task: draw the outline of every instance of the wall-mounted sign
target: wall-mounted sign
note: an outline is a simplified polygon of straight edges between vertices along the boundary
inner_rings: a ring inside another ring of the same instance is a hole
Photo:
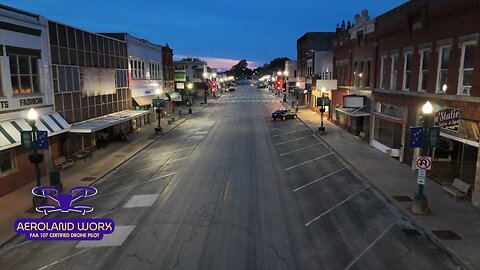
[[[365,96],[355,95],[346,95],[344,96],[343,97],[344,101],[343,106],[345,108],[361,108],[365,106],[365,101],[366,97]]]
[[[38,97],[34,98],[27,98],[19,99],[19,102],[20,106],[28,106],[40,104],[43,104],[43,100],[42,97]],[[8,106],[8,103],[7,104]]]
[[[5,109],[9,108],[9,102],[6,100],[0,100],[0,109]]]
[[[176,83],[176,88],[179,89],[184,89],[185,88],[185,84],[183,83]]]
[[[186,74],[184,73],[175,73],[175,81],[182,81],[180,82],[186,81]]]
[[[436,114],[435,119],[435,126],[440,126],[441,128],[449,130],[454,132],[458,132],[459,128],[460,120],[460,109],[452,108],[446,108],[441,110]]]
[[[185,72],[186,68],[186,66],[184,65],[175,65],[175,71],[178,72]]]
[[[153,94],[154,92],[154,90],[152,89],[145,89],[144,91],[145,95]]]

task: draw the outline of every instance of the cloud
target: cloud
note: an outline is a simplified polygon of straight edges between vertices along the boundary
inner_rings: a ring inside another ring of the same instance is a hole
[[[221,58],[211,57],[193,56],[179,55],[175,55],[173,60],[180,60],[187,57],[198,58],[204,61],[206,61],[209,67],[214,68],[221,69],[222,71],[227,70],[229,70],[232,66],[237,64],[241,59],[235,59]],[[255,61],[249,61],[247,60],[250,69],[256,68],[257,66]]]

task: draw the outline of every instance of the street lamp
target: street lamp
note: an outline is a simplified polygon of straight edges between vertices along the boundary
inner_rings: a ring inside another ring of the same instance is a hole
[[[325,111],[324,101],[324,97],[326,92],[326,88],[324,87],[322,87],[321,90],[322,95],[320,96],[322,97],[321,102],[321,106],[320,110],[321,114],[321,121],[320,125],[319,130],[323,135],[325,132],[324,122],[323,119],[323,115]]]
[[[37,133],[38,130],[36,126],[36,121],[38,118],[38,114],[33,107],[27,112],[27,121],[32,129],[32,146],[33,144],[32,152],[29,156],[30,161],[35,167],[35,178],[37,187],[41,186],[41,173],[39,165],[43,160],[44,156],[43,154],[38,154],[38,140]],[[48,200],[44,197],[34,196],[32,202],[35,207],[45,204]]]
[[[284,71],[284,74],[283,72],[285,79],[286,89],[283,90],[284,92],[283,102],[286,102],[287,100],[288,83],[288,71]]]
[[[189,91],[190,100],[189,100],[187,105],[189,105],[189,114],[192,114],[192,99],[191,92]],[[188,89],[191,90],[193,88],[193,84],[192,83],[188,83],[187,86]]]
[[[159,94],[160,96],[160,91],[159,89],[155,89],[157,90],[155,91],[157,95],[156,104],[156,111],[157,115],[158,125],[155,129],[155,132],[158,133],[158,132],[162,132],[161,121],[161,113],[162,111],[160,107],[160,99]]]
[[[427,101],[422,107],[422,116],[423,124],[422,122],[424,137],[421,149],[421,156],[429,157],[429,146],[425,140],[430,134],[428,133],[430,121],[430,117],[433,111],[433,107],[431,103],[427,99]],[[424,184],[418,182],[418,190],[415,196],[415,200],[413,201],[412,208],[412,212],[416,214],[425,214],[427,211],[428,201],[424,193]],[[419,174],[420,176],[420,171]]]

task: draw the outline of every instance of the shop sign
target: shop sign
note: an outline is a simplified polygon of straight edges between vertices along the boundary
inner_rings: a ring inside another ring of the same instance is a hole
[[[179,81],[183,82],[186,81],[186,74],[184,73],[175,73],[175,81]]]
[[[176,88],[179,89],[184,89],[185,88],[185,84],[183,83],[176,83]]]
[[[43,104],[43,100],[42,97],[37,97],[39,98],[27,98],[21,99],[19,100],[20,106],[28,106],[40,104]]]
[[[365,102],[366,96],[362,96],[353,94],[351,95],[347,95],[343,96],[344,103],[343,107],[346,108],[360,108],[365,107]]]
[[[8,109],[9,107],[9,102],[6,100],[0,100],[0,109]]]
[[[460,109],[452,108],[446,108],[441,110],[436,114],[435,119],[435,126],[440,126],[441,128],[449,130],[454,132],[458,132],[459,128],[460,118]]]

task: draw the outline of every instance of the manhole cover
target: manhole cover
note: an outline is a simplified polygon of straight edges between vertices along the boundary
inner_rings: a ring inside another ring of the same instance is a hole
[[[412,237],[421,236],[422,234],[416,229],[402,229],[403,232],[408,236]]]
[[[410,197],[402,195],[398,195],[396,196],[392,196],[394,200],[401,202],[405,202],[412,201],[412,199]]]
[[[96,179],[96,177],[84,177],[84,178],[79,181],[92,181]]]
[[[432,234],[433,233],[442,240],[461,240],[462,238],[454,232],[450,230],[432,230]]]

